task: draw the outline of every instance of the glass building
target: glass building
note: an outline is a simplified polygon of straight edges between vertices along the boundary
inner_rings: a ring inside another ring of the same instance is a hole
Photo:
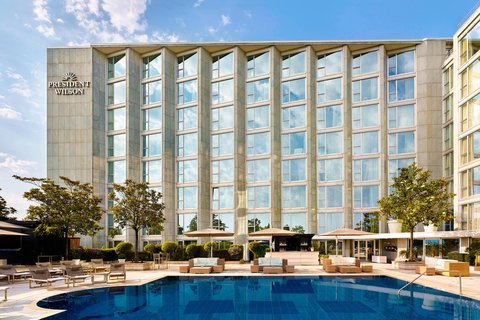
[[[454,204],[456,219],[443,224],[441,230],[480,230],[480,151],[480,111],[479,51],[476,36],[478,27],[475,23],[450,39],[406,41],[359,41],[342,43],[337,41],[250,43],[196,43],[128,45],[96,45],[80,48],[48,48],[48,178],[56,179],[62,175],[93,184],[96,193],[103,198],[107,213],[101,222],[104,227],[87,245],[101,246],[124,240],[132,241],[133,233],[128,230],[120,230],[114,223],[106,196],[114,184],[129,179],[148,182],[151,188],[162,192],[166,207],[164,230],[143,230],[142,241],[186,241],[185,232],[208,227],[234,232],[234,236],[225,240],[243,244],[249,241],[248,233],[270,226],[310,234],[318,234],[342,227],[382,233],[387,231],[385,221],[370,218],[378,211],[377,201],[387,193],[399,170],[413,162],[431,171],[434,178],[444,176],[451,180],[451,189],[457,193]],[[88,82],[84,90],[58,91],[55,86],[81,86],[76,82]],[[66,73],[73,73],[77,78],[64,80]]]

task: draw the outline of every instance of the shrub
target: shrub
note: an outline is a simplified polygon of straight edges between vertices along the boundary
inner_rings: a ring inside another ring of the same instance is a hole
[[[239,260],[243,258],[243,245],[237,244],[233,244],[228,248],[228,252],[231,260]]]
[[[80,248],[74,248],[70,249],[70,253],[71,259],[83,259],[85,255],[85,249],[82,247],[78,247]]]
[[[212,246],[214,249],[215,247],[216,242],[212,241],[209,241],[207,242],[203,245],[204,250],[208,253],[206,254],[210,254]]]
[[[452,251],[454,252],[449,252],[447,255],[448,259],[456,260],[462,262],[469,262],[469,255],[465,253],[461,253],[456,251]]]
[[[213,251],[213,257],[220,258],[220,259],[229,260],[230,258],[230,254],[229,256],[228,250],[224,249],[216,249],[214,250]]]
[[[118,254],[124,253],[127,257],[129,252],[133,252],[133,246],[131,243],[127,242],[120,242],[115,248],[115,252]]]
[[[148,253],[150,258],[153,258],[153,254],[156,253],[156,251],[155,253],[156,248],[155,244],[153,244],[149,243],[144,246],[144,251]]]
[[[155,253],[159,253],[162,252],[162,244],[155,244]]]
[[[171,261],[175,259],[172,259],[172,255],[176,250],[178,246],[177,243],[170,241],[166,241],[168,242],[164,242],[161,247],[162,251],[169,255]]]
[[[175,249],[170,255],[170,260],[177,261],[183,261],[188,260],[188,257],[184,246],[175,244]]]
[[[192,244],[187,245],[185,249],[187,257],[190,258],[194,258],[202,256],[204,250],[202,245],[198,245],[194,243],[190,243]]]
[[[92,259],[103,259],[103,257],[102,250],[97,248],[89,248],[84,250],[85,255],[83,260],[89,261]]]
[[[138,260],[141,261],[148,261],[150,260],[150,256],[151,256],[149,252],[141,251],[139,252],[138,253]]]
[[[248,246],[250,251],[254,254],[254,258],[256,259],[260,257],[264,257],[267,249],[268,249],[268,245],[261,243],[262,242],[252,241],[254,242],[250,242]]]
[[[118,256],[115,250],[115,248],[103,248],[101,249],[102,255],[102,259],[105,261],[116,261],[118,258]]]

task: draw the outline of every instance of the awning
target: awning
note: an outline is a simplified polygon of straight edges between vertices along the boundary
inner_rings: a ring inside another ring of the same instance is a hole
[[[362,235],[354,236],[356,235],[344,236],[325,236],[315,235],[311,240],[334,240],[338,237],[338,240],[365,240],[388,239],[410,239],[410,232],[403,232],[401,233],[382,233],[367,235]],[[414,232],[414,239],[440,239],[457,238],[480,238],[480,231],[438,231],[436,232]]]

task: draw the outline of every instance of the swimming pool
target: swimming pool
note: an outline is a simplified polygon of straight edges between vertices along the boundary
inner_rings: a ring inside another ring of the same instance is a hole
[[[407,282],[383,276],[359,277],[296,277],[168,277],[140,286],[110,287],[79,291],[53,296],[40,301],[37,306],[67,311],[46,319],[198,319],[204,320],[257,319],[298,319],[353,319],[357,320],[396,319],[408,320],[419,319],[451,320],[456,319],[480,319],[480,302],[415,284],[404,290],[399,297],[396,291]]]

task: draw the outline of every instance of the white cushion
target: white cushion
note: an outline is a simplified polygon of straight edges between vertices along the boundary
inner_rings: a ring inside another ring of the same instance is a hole
[[[259,266],[277,266],[282,267],[283,265],[283,263],[282,258],[277,258],[271,257],[273,258],[260,258],[258,259],[259,263]]]
[[[428,267],[434,267],[438,269],[445,269],[445,266],[446,262],[458,262],[457,260],[447,259],[443,259],[431,257],[425,257],[425,265]]]
[[[195,258],[193,261],[195,267],[212,267],[217,265],[217,258]]]
[[[355,265],[355,258],[353,257],[331,256],[332,264],[334,265]]]

